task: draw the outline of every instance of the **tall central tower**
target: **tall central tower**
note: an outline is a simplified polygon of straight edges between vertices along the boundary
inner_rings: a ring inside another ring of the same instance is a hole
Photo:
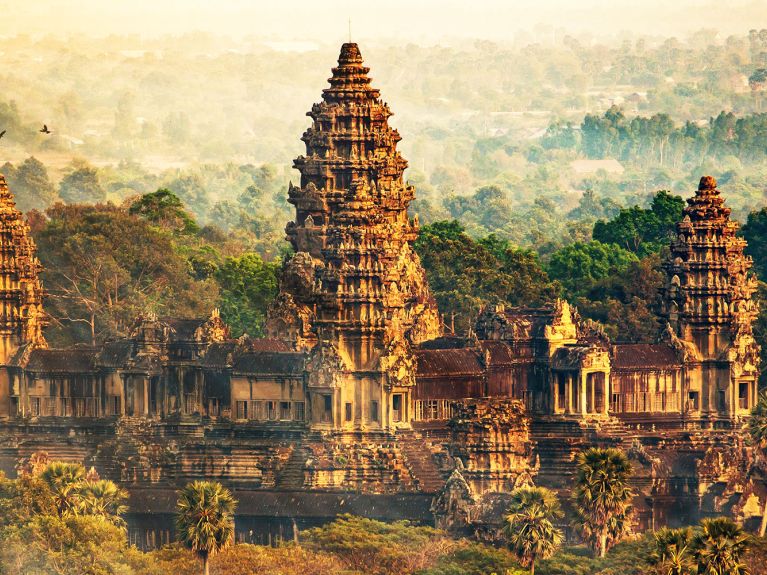
[[[297,348],[312,349],[308,368],[312,424],[319,428],[347,429],[392,428],[407,424],[409,419],[415,368],[410,345],[440,335],[440,326],[435,303],[429,292],[419,259],[410,245],[417,235],[417,225],[406,213],[415,191],[402,180],[407,163],[395,148],[401,136],[387,124],[392,112],[372,84],[356,43],[344,44],[322,99],[308,113],[314,122],[302,137],[307,151],[293,163],[301,175],[300,186],[289,185],[289,202],[295,206],[296,215],[285,231],[296,253],[284,268],[280,295],[270,313],[266,328],[270,336],[289,339]]]

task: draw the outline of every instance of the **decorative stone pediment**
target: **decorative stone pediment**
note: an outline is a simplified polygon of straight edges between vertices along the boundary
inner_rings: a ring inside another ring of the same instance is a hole
[[[286,292],[281,292],[267,311],[266,328],[267,337],[291,342],[298,348],[303,347],[307,340],[314,339],[311,331],[312,313],[308,306],[296,303],[292,295]]]
[[[226,341],[229,337],[230,331],[228,326],[222,319],[218,308],[214,308],[208,320],[195,331],[195,340],[204,343],[209,343]]]
[[[386,345],[385,349],[378,362],[378,369],[386,375],[388,388],[415,386],[416,360],[411,348],[405,339],[400,334],[396,334]]]
[[[312,350],[306,365],[306,370],[308,374],[308,386],[318,388],[333,388],[340,387],[343,382],[343,376],[350,368],[339,352],[338,348],[332,343],[328,341],[320,341]]]

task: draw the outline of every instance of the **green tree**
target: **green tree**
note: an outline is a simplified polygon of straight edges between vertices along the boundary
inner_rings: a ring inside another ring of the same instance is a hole
[[[625,249],[643,256],[660,251],[669,244],[677,222],[682,219],[682,212],[685,202],[681,197],[673,195],[669,191],[661,190],[655,194],[650,209],[645,209],[635,206],[631,208],[623,209],[610,221],[598,221],[594,224],[593,239],[605,243],[614,243]]]
[[[52,462],[43,469],[40,477],[48,486],[52,493],[59,517],[72,514],[77,515],[81,510],[81,502],[82,494],[80,489],[85,477],[85,471],[82,465],[73,463],[57,462]]]
[[[137,315],[147,311],[179,317],[194,317],[212,309],[218,296],[218,286],[213,279],[197,279],[186,255],[172,234],[127,211],[111,205],[87,206],[58,204],[46,211],[49,219],[36,235],[39,257],[44,266],[43,280],[50,293],[47,309],[56,322],[48,332],[50,338],[61,342],[82,341],[96,343],[106,337],[126,336]]]
[[[433,563],[437,557],[454,548],[454,543],[442,532],[430,527],[412,525],[406,521],[389,523],[343,514],[331,523],[302,533],[302,544],[310,550],[335,554],[350,572],[372,575],[408,575],[419,572]]]
[[[24,212],[32,210],[44,210],[55,201],[56,197],[55,187],[51,182],[45,165],[34,157],[29,157],[16,167],[7,164],[3,166],[2,170],[6,177],[8,185],[16,198],[17,207]]]
[[[524,566],[529,566],[531,575],[535,574],[536,561],[551,557],[561,545],[563,538],[561,530],[555,527],[554,522],[564,516],[555,494],[547,489],[538,487],[515,489],[511,495],[511,502],[504,523],[504,534],[508,545]]]
[[[762,392],[759,396],[758,401],[752,409],[747,424],[747,429],[750,442],[758,451],[759,455],[763,460],[767,459],[767,392]],[[759,531],[759,536],[764,537],[767,532],[767,498],[763,508]]]
[[[78,166],[65,176],[60,183],[59,190],[59,195],[67,204],[78,204],[87,203],[94,204],[106,201],[106,193],[100,183],[97,169],[87,164],[78,164]]]
[[[226,258],[214,274],[220,286],[219,308],[222,317],[235,334],[247,333],[254,336],[262,336],[267,308],[278,292],[278,276],[281,266],[279,261],[265,262],[256,253],[247,253],[240,256]]]
[[[749,575],[749,569],[741,560],[748,549],[750,539],[740,526],[728,518],[720,517],[721,518],[705,519],[701,522],[701,528],[694,538],[692,545],[697,565],[697,575]]]
[[[553,253],[546,267],[550,277],[561,282],[567,294],[571,296],[584,295],[596,282],[625,271],[630,264],[638,261],[637,256],[615,244],[607,244],[597,241],[589,242],[576,242],[558,250]]]
[[[450,318],[456,317],[458,329],[466,329],[471,325],[482,306],[491,303],[502,302],[512,305],[540,305],[556,299],[560,287],[550,280],[538,261],[537,256],[531,252],[519,249],[493,235],[477,241],[468,236],[458,221],[442,221],[423,226],[414,246],[425,269],[430,287],[443,313]]]
[[[625,269],[595,282],[584,295],[574,300],[582,316],[601,322],[607,334],[613,341],[634,342],[652,341],[657,335],[660,327],[656,313],[659,290],[664,280],[661,257],[655,253],[638,261],[631,262]]]
[[[203,563],[203,575],[209,575],[209,558],[230,545],[234,537],[234,515],[236,503],[230,491],[217,482],[196,481],[189,484],[178,493],[176,524],[179,540],[196,553]]]
[[[741,234],[748,243],[745,249],[745,253],[753,258],[753,269],[757,276],[763,280],[767,280],[767,207],[749,213],[746,222],[741,229]]]
[[[164,187],[154,192],[143,195],[132,203],[129,209],[130,214],[138,215],[146,220],[172,232],[187,233],[194,233],[200,230],[192,216],[188,213],[180,199],[172,192]]]
[[[124,525],[123,514],[128,511],[127,503],[128,493],[113,482],[108,480],[97,479],[83,481],[79,488],[80,497],[83,514],[101,516],[119,526]]]
[[[677,529],[663,528],[653,533],[654,548],[651,555],[651,562],[657,566],[660,575],[691,575],[695,565],[692,547],[693,531],[689,528]]]
[[[624,453],[616,449],[591,448],[577,455],[577,477],[573,497],[573,501],[576,517],[574,524],[599,557],[604,557],[608,549],[622,538],[630,529],[633,493],[628,484],[631,472],[631,465]]]

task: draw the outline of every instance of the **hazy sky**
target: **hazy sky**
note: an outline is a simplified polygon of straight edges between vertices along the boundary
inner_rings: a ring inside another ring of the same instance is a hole
[[[280,40],[306,40],[334,43],[347,37],[348,17],[352,18],[352,32],[355,40],[398,39],[419,43],[450,38],[483,38],[496,40],[513,37],[519,30],[537,30],[538,35],[549,33],[541,25],[578,33],[613,36],[625,31],[651,35],[684,35],[702,28],[717,28],[723,35],[746,32],[751,28],[767,28],[767,0],[391,0],[17,0],[0,0],[3,17],[0,35],[49,33],[102,35],[114,33],[154,35],[173,34],[199,30],[234,36],[253,35]]]

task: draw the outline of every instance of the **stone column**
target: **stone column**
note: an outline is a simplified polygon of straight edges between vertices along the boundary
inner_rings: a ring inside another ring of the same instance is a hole
[[[550,399],[551,413],[556,414],[558,410],[558,398],[559,380],[560,374],[555,372],[551,378],[550,385],[549,384],[550,392]]]
[[[611,400],[610,370],[604,372],[604,378],[603,391],[604,395],[603,414],[605,415],[609,415]]]
[[[582,372],[579,375],[579,383],[580,387],[579,391],[580,399],[580,409],[581,415],[585,416],[587,413],[587,374]]]

